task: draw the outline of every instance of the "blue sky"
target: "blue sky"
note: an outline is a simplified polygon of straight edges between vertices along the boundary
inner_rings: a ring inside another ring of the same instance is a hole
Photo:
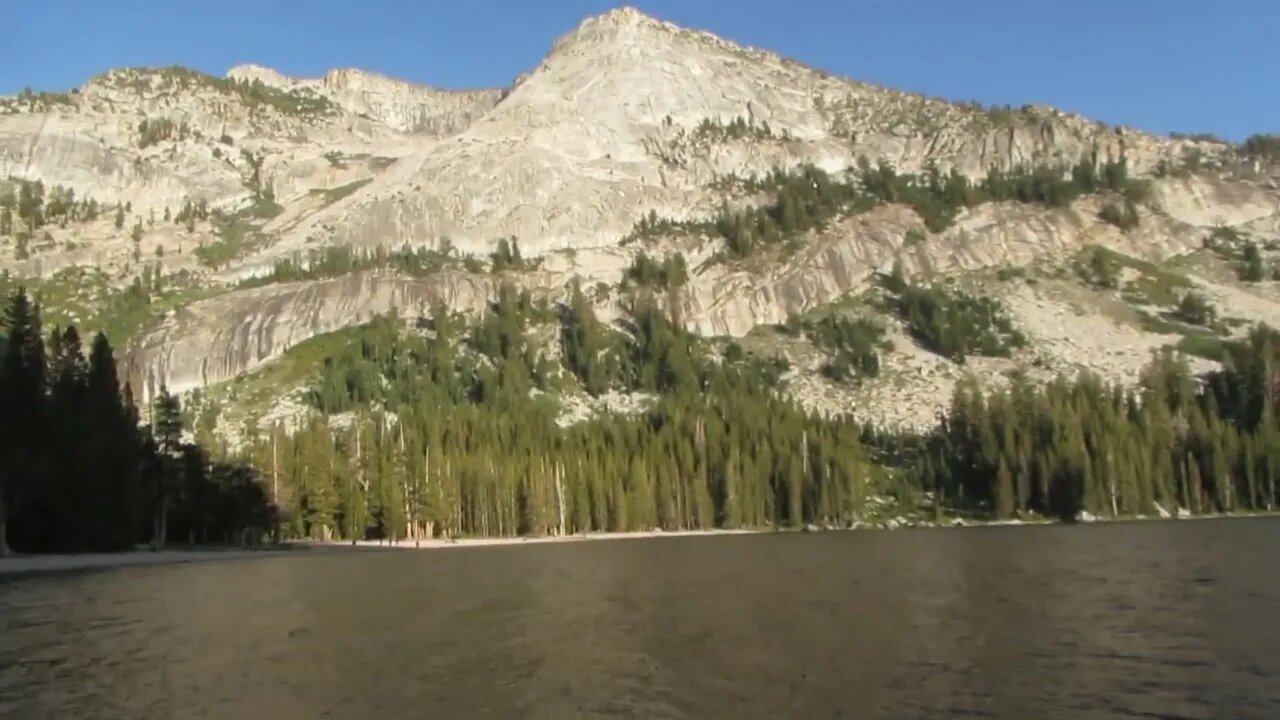
[[[632,4],[653,15],[775,51],[840,75],[951,99],[1013,104],[1046,103],[1104,120],[1156,131],[1212,132],[1236,141],[1254,132],[1280,132],[1280,2],[1267,0],[793,0],[638,0]],[[219,75],[235,64],[253,61],[295,75],[317,75],[332,67],[357,67],[441,87],[507,86],[516,75],[535,66],[554,41],[583,18],[621,4],[602,0],[231,0],[200,2],[185,0],[0,0],[0,94],[12,94],[23,88],[65,90],[112,66],[181,64]]]

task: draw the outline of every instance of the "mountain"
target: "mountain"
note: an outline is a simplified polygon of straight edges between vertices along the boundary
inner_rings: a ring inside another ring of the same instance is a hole
[[[426,315],[436,301],[472,316],[486,308],[503,280],[561,302],[576,278],[605,320],[625,316],[636,258],[682,256],[689,270],[670,303],[682,324],[709,338],[730,336],[752,349],[787,356],[790,393],[824,412],[854,412],[883,424],[928,424],[960,376],[973,370],[996,381],[1018,367],[1043,377],[1085,368],[1131,383],[1153,349],[1171,345],[1201,348],[1200,368],[1213,365],[1211,345],[1280,315],[1280,293],[1270,277],[1280,225],[1275,144],[1263,135],[1240,147],[1210,138],[1164,137],[1041,106],[1013,108],[950,102],[848,80],[625,8],[587,19],[557,41],[541,63],[506,88],[447,92],[348,68],[305,80],[246,64],[220,78],[177,67],[111,70],[68,93],[29,93],[0,102],[0,197],[12,197],[14,221],[0,240],[0,269],[39,291],[47,314],[127,338],[128,368],[138,392],[207,390],[275,364],[305,341],[395,311],[402,317]],[[926,346],[910,322],[878,299],[877,277],[896,265],[915,282],[933,281],[999,300],[1029,343],[1009,357],[971,357],[963,364]],[[839,310],[879,319],[893,342],[877,378],[851,383],[829,377],[832,348],[776,325]],[[1213,304],[1220,324],[1212,328],[1185,322],[1176,313],[1188,292]],[[494,273],[494,254],[514,238],[523,257]],[[1244,253],[1260,252],[1263,280],[1244,281]],[[20,196],[43,192],[38,218]],[[293,387],[274,390],[273,413]]]

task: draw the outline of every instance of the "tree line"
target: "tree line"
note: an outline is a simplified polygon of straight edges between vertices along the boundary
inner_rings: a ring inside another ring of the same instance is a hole
[[[740,356],[730,361],[675,323],[662,303],[648,293],[637,293],[627,320],[614,327],[598,320],[578,288],[563,308],[548,308],[507,287],[484,317],[470,327],[440,306],[414,331],[395,318],[381,318],[355,331],[344,349],[326,363],[310,398],[321,414],[297,433],[271,428],[255,442],[254,457],[279,483],[290,535],[317,538],[421,538],[434,536],[544,534],[596,531],[850,524],[865,508],[872,469],[863,457],[856,423],[812,416],[770,389],[779,383],[780,368],[767,358]],[[647,393],[652,403],[636,415],[605,414],[562,427],[551,393],[570,385],[600,396],[612,390]],[[529,325],[549,321],[561,327],[560,363],[525,339]]]
[[[1115,388],[1087,375],[1038,387],[1021,378],[1008,390],[983,393],[976,384],[962,384],[937,430],[921,434],[876,429],[847,419],[812,416],[777,392],[785,365],[732,344],[722,353],[681,329],[656,295],[635,292],[626,318],[613,325],[598,321],[580,290],[574,288],[564,306],[552,310],[509,288],[472,328],[439,307],[415,332],[393,317],[360,328],[319,379],[312,402],[324,413],[295,434],[276,427],[256,443],[255,458],[271,458],[293,535],[318,538],[423,538],[436,536],[546,534],[662,528],[841,526],[866,518],[871,494],[892,494],[907,504],[932,494],[937,510],[957,509],[1002,518],[1033,514],[1062,517],[1147,515],[1184,509],[1197,513],[1273,508],[1280,451],[1275,415],[1280,396],[1276,332],[1260,326],[1247,341],[1230,344],[1225,365],[1198,389],[1184,362],[1169,353],[1155,358],[1138,391]],[[653,401],[637,415],[603,414],[563,426],[551,396],[571,386],[601,398],[611,391],[642,393]],[[855,321],[835,318],[796,324],[840,353],[878,335]],[[552,320],[560,326],[559,363],[525,340],[527,327]]]
[[[21,288],[9,299],[3,319],[3,363],[0,367],[0,550],[75,552],[121,550],[145,541],[162,548],[169,541],[200,542],[231,542],[262,535],[272,522],[267,500],[253,470],[243,463],[212,459],[204,449],[183,440],[181,410],[176,398],[164,392],[157,400],[147,423],[142,425],[129,388],[120,388],[113,350],[107,337],[100,333],[93,338],[87,359],[76,327],[54,328],[45,337],[38,309]]]
[[[1246,237],[1231,227],[1222,226],[1214,229],[1203,241],[1204,248],[1232,264],[1239,279],[1246,282],[1255,283],[1271,280],[1280,280],[1280,263],[1273,263],[1268,268],[1268,262],[1263,256],[1262,249],[1257,241]],[[1280,248],[1280,242],[1273,241],[1267,245],[1272,249]]]
[[[683,329],[675,299],[637,287],[626,299],[626,317],[606,324],[576,286],[559,307],[503,284],[488,311],[470,321],[438,304],[414,323],[386,315],[350,331],[347,342],[324,362],[306,397],[316,412],[300,428],[268,427],[254,435],[242,460],[215,459],[183,438],[181,406],[163,391],[143,424],[118,382],[108,341],[99,335],[86,361],[73,327],[42,337],[38,311],[18,292],[6,313],[0,465],[10,544],[21,550],[113,549],[147,540],[230,541],[247,532],[259,537],[279,519],[284,536],[320,540],[535,535],[604,531],[754,527],[847,526],[868,517],[872,494],[890,494],[909,504],[931,493],[935,506],[1003,518],[1034,514],[1064,517],[1274,509],[1280,464],[1278,333],[1264,326],[1228,347],[1223,368],[1198,382],[1174,354],[1156,356],[1136,391],[1110,386],[1089,375],[1037,386],[1020,377],[1006,390],[981,391],[976,383],[962,383],[936,430],[918,434],[880,429],[806,412],[779,391],[786,363],[730,345],[724,349]],[[638,413],[604,412],[569,422],[555,398],[569,389],[606,401],[616,391],[645,399]],[[855,321],[834,318],[797,325],[836,352],[851,352],[879,334]],[[545,325],[558,330],[558,342],[534,341]]]
[[[172,139],[178,141],[184,140],[192,134],[189,125],[185,120],[175,121],[168,117],[150,118],[144,118],[137,125],[138,140],[137,145],[140,149],[145,148],[163,141]]]
[[[102,208],[96,200],[86,197],[77,199],[74,189],[56,185],[47,189],[41,180],[30,181],[22,179],[13,179],[13,189],[0,188],[0,235],[12,235],[22,230],[32,232],[51,223],[65,227],[68,223],[91,222],[98,218]]]
[[[425,276],[457,263],[450,251],[411,247],[406,243],[401,249],[388,251],[385,246],[364,250],[344,245],[332,245],[310,250],[304,255],[277,260],[268,273],[240,281],[239,287],[255,287],[274,283],[339,277],[358,271],[385,267],[415,277]]]
[[[338,277],[357,271],[380,268],[390,269],[414,277],[422,277],[450,267],[460,267],[471,273],[482,273],[484,269],[481,259],[470,256],[458,256],[449,242],[445,239],[440,248],[413,247],[406,243],[398,249],[389,250],[383,245],[364,250],[343,245],[328,246],[276,261],[267,273],[240,281],[239,287],[256,287],[275,283]],[[513,238],[499,238],[490,257],[490,272],[495,273],[530,270],[536,267],[538,263],[522,257],[518,239]]]
[[[1243,155],[1268,161],[1274,161],[1280,158],[1280,134],[1260,134],[1250,135],[1238,148]]]
[[[1003,305],[993,297],[971,294],[937,285],[916,285],[905,279],[900,263],[895,262],[891,273],[881,279],[881,286],[888,292],[887,308],[902,320],[910,334],[925,348],[962,365],[971,354],[993,357],[1008,357],[1014,350],[1027,344],[1026,338],[1014,325]]]
[[[1020,202],[1062,207],[1085,195],[1106,194],[1117,196],[1102,209],[1101,218],[1128,230],[1140,221],[1138,206],[1149,194],[1148,182],[1130,177],[1126,158],[1100,160],[1094,152],[1073,164],[1022,165],[1006,170],[992,167],[983,178],[974,180],[954,169],[944,174],[934,165],[919,173],[900,172],[884,159],[873,165],[865,156],[843,173],[834,175],[809,164],[792,171],[777,169],[764,176],[721,178],[721,185],[733,185],[750,193],[772,193],[772,201],[763,205],[734,208],[725,203],[710,221],[679,221],[659,218],[652,211],[637,223],[626,242],[680,230],[721,236],[725,244],[723,259],[743,258],[768,248],[794,248],[804,232],[821,227],[838,215],[863,213],[882,204],[899,203],[911,206],[931,232],[941,232],[950,227],[961,210],[992,202]]]
[[[1196,514],[1275,509],[1280,473],[1280,333],[1261,324],[1245,340],[1229,344],[1222,368],[1197,382],[1182,359],[1167,350],[1154,357],[1136,391],[1108,385],[1088,373],[1070,381],[1063,377],[1040,388],[1020,377],[1008,389],[983,393],[973,381],[960,385],[938,429],[916,440],[915,470],[921,487],[933,490],[945,502],[1008,518],[1033,513],[1059,517],[1173,514],[1181,508]],[[888,437],[880,442],[903,445],[903,439]]]
[[[624,273],[624,283],[631,283],[639,286],[664,290],[683,286],[688,280],[687,264],[683,254],[676,252],[660,259],[651,258],[646,252],[640,251]]]

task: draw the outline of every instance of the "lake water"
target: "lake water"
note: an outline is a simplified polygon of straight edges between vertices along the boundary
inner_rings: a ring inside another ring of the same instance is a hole
[[[321,554],[0,579],[0,718],[449,718],[935,718],[957,716],[1015,718],[1280,718],[1280,519],[1241,520],[1050,527],[675,538],[425,551]]]

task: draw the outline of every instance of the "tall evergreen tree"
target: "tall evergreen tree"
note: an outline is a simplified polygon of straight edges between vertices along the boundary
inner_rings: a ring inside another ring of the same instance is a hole
[[[13,524],[5,528],[11,541],[18,537],[17,544],[47,544],[50,540],[46,532],[50,509],[45,470],[49,447],[45,420],[46,366],[44,342],[38,308],[32,305],[24,289],[20,288],[11,298],[3,319],[7,333],[6,352],[0,371],[0,396],[5,399],[0,404],[3,423],[0,433],[0,485],[4,496],[0,503],[9,514],[0,513],[0,524],[12,516]]]

